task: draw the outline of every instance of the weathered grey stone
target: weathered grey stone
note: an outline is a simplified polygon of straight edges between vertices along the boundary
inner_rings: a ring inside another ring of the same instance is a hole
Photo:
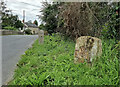
[[[87,62],[88,63],[92,63],[93,59],[94,58],[95,58],[101,55],[102,53],[102,44],[101,40],[95,37],[87,36],[83,36],[79,37],[76,41],[75,49],[74,58],[74,63],[82,63]]]
[[[39,30],[38,33],[38,39],[40,44],[43,44],[44,42],[44,31],[43,30]]]

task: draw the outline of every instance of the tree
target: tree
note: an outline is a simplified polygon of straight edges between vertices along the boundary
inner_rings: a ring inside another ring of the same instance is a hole
[[[17,28],[21,28],[22,29],[24,25],[20,20],[17,20],[16,24],[15,22],[15,27]]]
[[[4,30],[4,27],[11,26],[12,27],[19,28],[23,28],[23,23],[19,20],[17,15],[9,14],[11,15],[7,14],[4,14],[1,19],[2,19],[2,27]]]
[[[38,26],[38,23],[36,19],[34,22],[34,24]]]
[[[49,34],[53,34],[51,33],[55,32],[56,27],[57,29],[57,25],[58,21],[57,23],[58,8],[59,4],[57,3],[49,4],[46,2],[44,3],[43,4],[43,8],[41,12],[42,12],[42,14],[41,18],[45,25],[44,26],[46,30],[47,30]]]
[[[0,3],[0,20],[2,17],[2,16],[5,12],[4,11],[6,8],[5,4],[2,0]],[[0,21],[0,29],[2,29],[1,26],[2,21],[1,19]]]
[[[15,15],[11,14],[11,10],[6,10],[6,8],[7,8],[5,3],[3,1],[1,2],[0,3],[1,6],[0,11],[0,16],[2,16],[1,19],[3,21],[0,22],[3,29],[8,29],[6,28],[10,29],[14,29],[15,30],[14,28],[23,28],[23,23],[18,19],[18,15]]]
[[[1,14],[5,13],[6,5],[4,1],[1,1],[0,3],[1,7],[0,8],[0,14]]]
[[[40,30],[46,30],[44,25],[42,24],[40,24],[39,27]]]

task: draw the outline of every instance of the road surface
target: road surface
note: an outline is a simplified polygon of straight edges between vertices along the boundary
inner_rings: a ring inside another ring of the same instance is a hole
[[[12,79],[13,74],[14,72],[15,67],[16,69],[16,65],[18,61],[19,60],[21,55],[24,54],[24,53],[32,44],[37,38],[39,36],[35,35],[7,35],[9,36],[0,36],[1,37],[2,37],[2,84],[6,85],[5,84],[11,79]]]

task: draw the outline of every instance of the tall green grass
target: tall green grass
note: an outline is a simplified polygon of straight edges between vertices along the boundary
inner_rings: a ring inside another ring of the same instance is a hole
[[[21,56],[21,59],[17,65],[18,67],[15,71],[14,79],[8,84],[15,85],[118,85],[119,81],[118,70],[119,69],[118,64],[118,49],[115,45],[115,40],[102,40],[103,48],[103,53],[101,57],[96,61],[92,67],[90,67],[86,66],[86,63],[80,64],[74,64],[74,54],[75,44],[74,42],[70,40],[66,40],[65,38],[61,37],[58,35],[54,35],[50,36],[45,36],[45,39],[44,44],[39,44],[37,39],[33,45],[33,47],[27,50],[24,55]]]

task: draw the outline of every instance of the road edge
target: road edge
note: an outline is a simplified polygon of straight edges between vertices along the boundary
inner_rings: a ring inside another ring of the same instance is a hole
[[[15,71],[16,68],[17,70],[17,62],[14,68],[14,71],[11,71],[11,75],[5,83],[6,84],[2,84],[2,79],[1,82],[1,87],[3,85],[7,85],[15,78],[13,78]],[[37,38],[29,44],[27,50],[26,48],[26,52],[30,47],[31,49],[34,43],[38,38]],[[21,59],[21,56],[25,54],[25,50],[21,55],[19,59]]]

